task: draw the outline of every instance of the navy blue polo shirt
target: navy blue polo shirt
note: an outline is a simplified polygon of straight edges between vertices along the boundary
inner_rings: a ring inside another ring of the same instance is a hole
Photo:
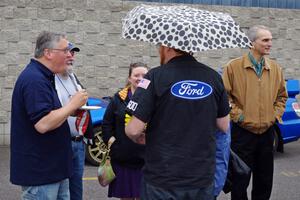
[[[15,85],[12,97],[11,122],[11,162],[10,179],[13,184],[25,186],[33,186],[54,183],[62,180],[71,176],[72,166],[72,155],[70,129],[66,120],[60,127],[43,134],[39,133],[33,126],[42,118],[52,111],[61,107],[54,85],[54,74],[42,64],[36,60],[31,59],[31,61],[19,76]]]
[[[145,75],[145,79],[139,83],[139,85],[127,107],[128,111],[141,120],[148,123],[146,133],[146,151],[144,171],[144,177],[147,182],[153,185],[164,188],[201,188],[206,187],[213,183],[215,167],[215,152],[216,148],[215,135],[217,130],[216,123],[216,119],[228,115],[230,110],[227,95],[221,77],[217,72],[205,65],[198,62],[191,56],[179,56],[172,59],[166,64],[156,68],[152,69]]]

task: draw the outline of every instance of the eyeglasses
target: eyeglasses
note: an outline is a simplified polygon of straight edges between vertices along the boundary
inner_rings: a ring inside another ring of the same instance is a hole
[[[69,48],[61,49],[60,49],[53,48],[49,50],[54,50],[61,51],[65,54],[66,54],[71,51],[70,50]]]

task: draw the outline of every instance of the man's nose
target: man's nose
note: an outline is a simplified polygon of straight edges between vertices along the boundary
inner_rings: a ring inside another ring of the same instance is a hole
[[[269,46],[272,46],[272,40],[269,40],[268,43]]]
[[[67,51],[67,56],[69,57],[73,57],[74,53],[73,55],[71,51]]]

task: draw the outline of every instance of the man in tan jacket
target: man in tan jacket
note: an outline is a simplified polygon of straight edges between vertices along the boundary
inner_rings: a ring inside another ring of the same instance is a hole
[[[282,70],[277,63],[265,56],[270,54],[270,50],[272,46],[272,35],[266,26],[255,26],[249,29],[248,36],[252,43],[250,51],[241,57],[231,60],[224,69],[223,78],[225,88],[228,94],[232,109],[230,115],[233,123],[231,132],[232,136],[232,142],[231,147],[248,165],[251,169],[253,175],[252,200],[266,200],[270,198],[272,189],[273,175],[273,165],[274,161],[273,156],[274,124],[276,121],[281,122],[281,118],[285,109],[285,103],[288,97],[285,86]],[[247,189],[251,176],[250,174],[244,186],[241,179],[237,177],[233,177],[233,185],[231,194],[232,200],[247,200]]]

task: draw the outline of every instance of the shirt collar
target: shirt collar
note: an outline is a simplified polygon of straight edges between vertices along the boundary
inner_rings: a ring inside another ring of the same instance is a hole
[[[248,56],[248,53],[247,53],[243,55],[244,64],[243,67],[246,68],[253,68],[253,65],[251,61]],[[270,67],[269,59],[268,61],[267,57],[264,56],[263,59],[264,57],[264,63],[263,67],[267,70],[268,70],[272,69]]]
[[[55,74],[51,71],[43,64],[37,60],[35,59],[31,59],[31,63],[33,63],[36,68],[46,77],[50,80],[49,81],[53,84],[54,87],[54,84]]]
[[[256,66],[260,65],[264,66],[264,64],[265,60],[263,56],[261,58],[259,62],[258,63],[254,57],[251,52],[248,52],[248,57],[253,65]]]
[[[168,64],[176,62],[187,61],[196,61],[196,59],[191,55],[179,55],[181,56],[176,56],[169,60],[167,63]]]

